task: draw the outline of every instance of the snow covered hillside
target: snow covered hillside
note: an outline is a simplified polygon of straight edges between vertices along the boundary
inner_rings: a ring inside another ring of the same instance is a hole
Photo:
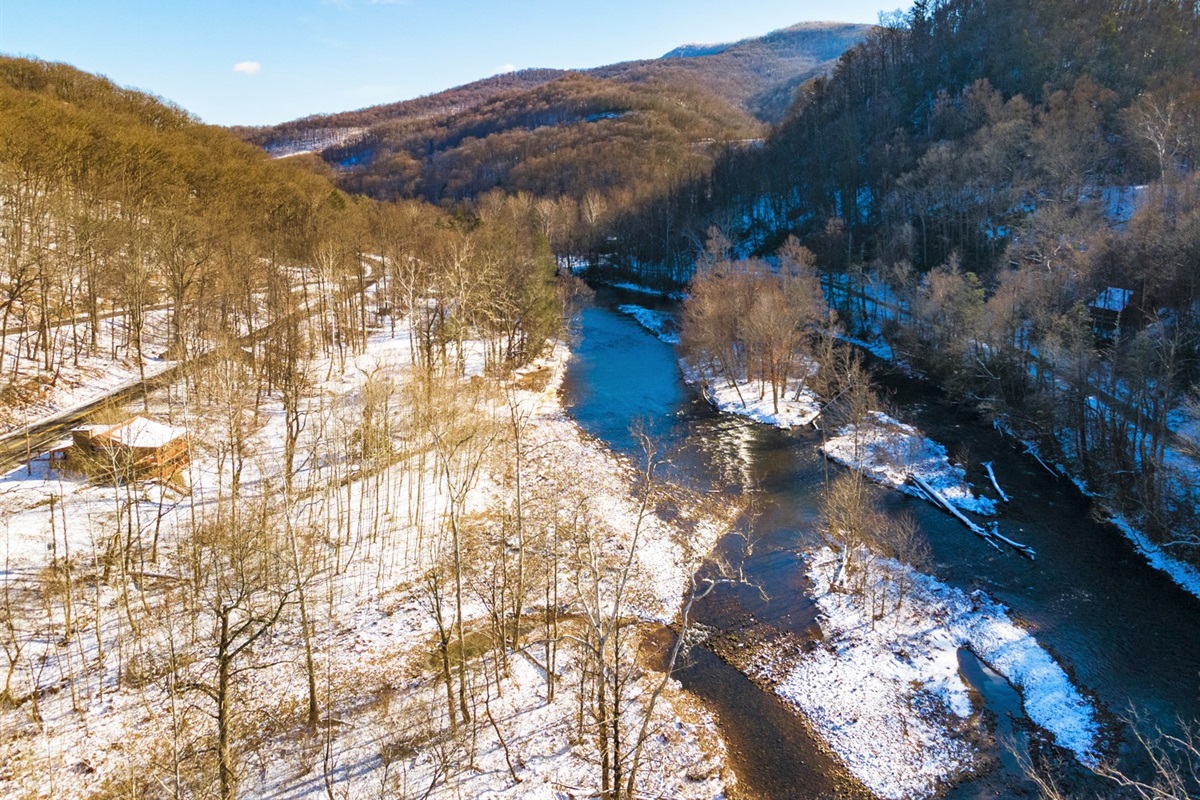
[[[605,702],[618,701],[625,781],[636,765],[639,797],[720,798],[732,779],[713,717],[661,672],[642,634],[676,618],[696,566],[724,529],[726,510],[681,492],[660,496],[637,469],[587,438],[563,413],[556,393],[568,353],[563,348],[493,391],[477,376],[483,356],[469,345],[463,355],[464,374],[450,379],[433,404],[418,412],[407,330],[374,333],[361,356],[311,362],[290,486],[286,478],[289,411],[274,397],[252,407],[230,391],[204,415],[174,394],[157,398],[151,411],[189,429],[194,459],[184,484],[105,486],[40,462],[0,477],[5,592],[2,620],[10,634],[0,723],[0,794],[32,797],[157,796],[213,790],[219,773],[244,796],[301,798],[382,796],[551,798],[599,792],[604,761],[595,732]],[[618,698],[597,696],[598,676],[609,672]],[[467,564],[455,591],[456,558]]]

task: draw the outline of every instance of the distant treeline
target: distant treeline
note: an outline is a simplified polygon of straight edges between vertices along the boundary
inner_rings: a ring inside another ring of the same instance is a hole
[[[752,146],[786,113],[798,84],[827,71],[841,53],[864,36],[871,26],[836,23],[806,23],[753,39],[695,49],[683,48],[666,58],[621,63],[582,71],[523,70],[410,101],[298,120],[269,128],[239,130],[241,136],[274,152],[302,150],[302,143],[336,141],[338,131],[353,132],[341,146],[322,148],[322,157],[332,168],[326,174],[343,189],[381,199],[418,198],[443,206],[472,202],[493,189],[534,197],[551,219],[546,226],[557,254],[591,259],[611,248],[609,222],[616,214],[708,177],[714,160],[725,148]]]

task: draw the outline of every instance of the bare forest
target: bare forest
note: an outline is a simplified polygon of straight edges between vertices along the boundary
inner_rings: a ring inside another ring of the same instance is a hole
[[[734,509],[664,486],[651,442],[641,463],[624,462],[590,442],[563,416],[556,395],[566,351],[557,341],[580,285],[558,276],[533,203],[497,195],[456,216],[417,202],[383,205],[351,198],[297,166],[271,162],[223,132],[199,126],[174,109],[57,65],[7,60],[0,100],[3,323],[0,358],[10,469],[0,487],[5,543],[0,628],[4,656],[0,708],[4,794],[16,797],[146,797],[341,796],[448,797],[465,790],[509,796],[590,786],[608,796],[713,796],[730,779],[707,712],[680,694],[668,675],[687,637],[676,636],[663,662],[642,641],[689,625],[680,604],[712,587],[691,578]],[[105,372],[121,373],[137,399],[91,412],[101,423],[137,411],[169,422],[186,437],[191,463],[173,475],[144,476],[105,454],[39,457],[22,425],[51,413],[67,417]]]
[[[1200,37],[1200,7],[1190,0],[920,0],[870,26],[811,22],[731,44],[679,47],[661,58],[584,70],[524,70],[408,101],[255,129],[206,126],[177,106],[60,64],[0,56],[0,796],[16,798],[600,798],[606,800],[772,796],[803,786],[848,797],[917,798],[1011,790],[1031,797],[1187,798],[1198,792],[1194,612],[1200,592]],[[578,409],[591,398],[606,416],[596,424]]]

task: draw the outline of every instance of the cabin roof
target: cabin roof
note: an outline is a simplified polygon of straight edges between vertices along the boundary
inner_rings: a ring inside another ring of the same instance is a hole
[[[137,415],[106,430],[92,432],[96,436],[100,436],[112,442],[126,447],[140,449],[157,449],[186,436],[186,429],[169,425],[141,415]]]
[[[1089,304],[1092,308],[1119,313],[1125,310],[1132,298],[1134,291],[1116,287],[1108,287]]]

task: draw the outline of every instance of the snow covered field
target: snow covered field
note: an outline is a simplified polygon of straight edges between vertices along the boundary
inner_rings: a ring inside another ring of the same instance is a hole
[[[908,475],[919,476],[947,500],[960,509],[983,515],[995,514],[995,504],[990,498],[977,496],[966,481],[964,469],[950,463],[944,446],[925,437],[914,427],[900,422],[881,412],[874,411],[863,424],[845,426],[823,444],[825,454],[836,462],[862,471],[874,481],[917,497],[924,497],[917,489],[908,484]]]
[[[291,542],[312,560],[305,584],[321,723],[312,732],[304,726],[306,687],[304,628],[293,601],[254,649],[234,685],[241,720],[241,794],[285,798],[409,796],[440,798],[555,798],[598,791],[596,744],[577,725],[585,666],[570,639],[586,635],[574,611],[564,616],[551,700],[545,651],[533,629],[521,651],[485,652],[471,675],[470,735],[446,734],[446,693],[430,672],[438,632],[428,583],[448,555],[443,533],[452,498],[433,457],[407,449],[402,397],[411,360],[407,335],[373,334],[365,354],[341,364],[317,361],[298,453]],[[230,451],[216,444],[229,417],[187,415],[171,420],[192,430],[194,446],[189,495],[152,484],[117,488],[87,483],[77,476],[23,467],[0,477],[6,624],[11,627],[9,698],[0,714],[0,795],[83,799],[101,792],[162,790],[207,758],[211,777],[215,729],[209,692],[214,661],[211,610],[185,605],[180,588],[198,566],[182,543],[194,519],[217,521],[216,510],[232,490]],[[624,603],[629,652],[636,653],[643,630],[675,618],[696,566],[725,529],[721,510],[680,493],[644,509],[635,491],[636,469],[583,434],[564,414],[557,393],[568,353],[561,346],[500,394],[480,398],[466,418],[525,419],[522,477],[526,499],[553,498],[571,517],[539,524],[585,526],[597,551],[630,563]],[[641,765],[640,794],[686,798],[719,798],[732,778],[712,716],[669,680],[654,708]],[[258,497],[280,504],[284,414],[278,402],[268,401],[255,411],[237,410],[249,425],[239,487],[250,507]],[[514,487],[511,465],[490,461],[458,510],[475,527],[512,514]],[[364,410],[382,386],[392,393],[392,453],[379,469],[367,469],[360,456]],[[469,575],[463,614],[468,637],[490,625],[489,575]],[[631,720],[639,720],[661,678],[650,665],[632,666],[625,700]],[[132,564],[111,555],[126,537],[158,543],[156,561],[142,547]],[[564,605],[579,595],[565,563],[553,589]],[[479,353],[467,347],[463,372],[478,373]],[[545,610],[531,600],[530,621]]]
[[[756,656],[749,669],[802,713],[854,774],[875,793],[886,798],[928,797],[944,784],[972,771],[981,757],[972,741],[972,709],[968,688],[958,673],[957,649],[967,647],[1021,692],[1027,716],[1086,766],[1096,766],[1098,725],[1093,707],[1072,684],[1062,669],[1029,633],[1013,623],[1002,606],[979,591],[969,595],[889,559],[869,559],[867,588],[862,596],[830,588],[837,558],[825,549],[809,557],[808,575],[816,588],[826,642],[809,654],[767,649]],[[899,600],[899,586],[906,587],[902,604]]]

